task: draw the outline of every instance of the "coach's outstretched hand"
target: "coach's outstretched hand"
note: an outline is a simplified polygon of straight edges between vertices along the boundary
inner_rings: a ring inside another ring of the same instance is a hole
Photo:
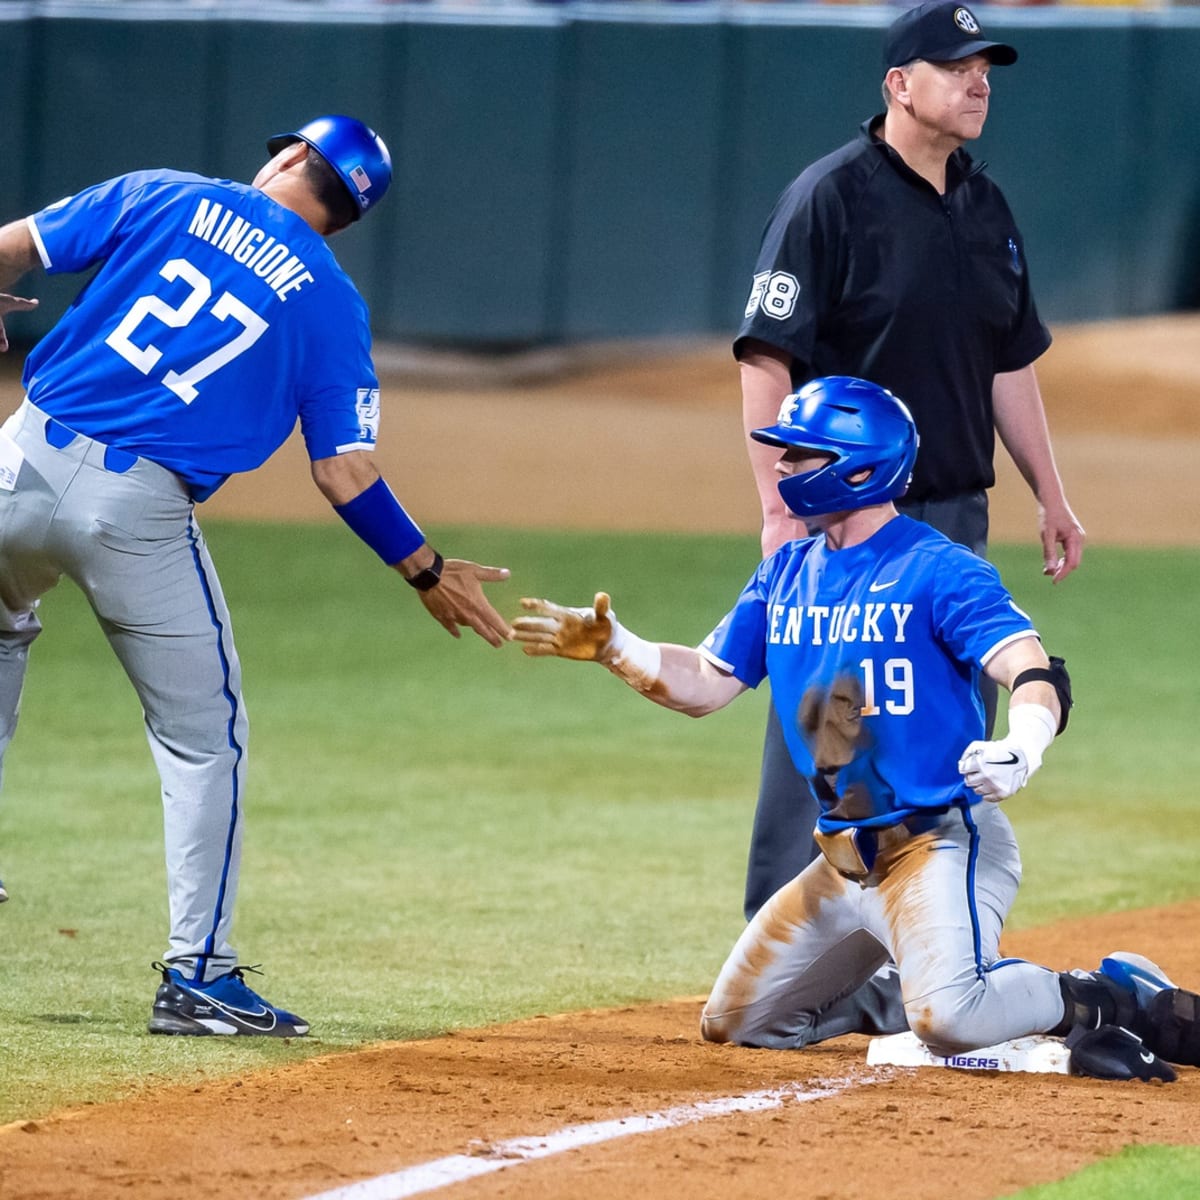
[[[9,343],[3,320],[3,315],[10,312],[19,311],[30,311],[38,306],[38,300],[19,297],[4,293],[0,293],[0,352],[6,352],[9,348]]]
[[[499,647],[512,638],[513,632],[508,623],[490,603],[484,593],[482,584],[507,580],[510,575],[509,569],[481,565],[466,560],[446,559],[438,585],[418,593],[426,609],[454,637],[460,637],[460,626],[471,628],[492,646]]]
[[[595,661],[605,665],[611,661],[616,623],[608,593],[597,592],[592,607],[565,607],[544,599],[522,598],[521,605],[531,615],[517,617],[513,623],[513,637],[523,643],[523,653],[533,656],[556,656],[583,661]]]

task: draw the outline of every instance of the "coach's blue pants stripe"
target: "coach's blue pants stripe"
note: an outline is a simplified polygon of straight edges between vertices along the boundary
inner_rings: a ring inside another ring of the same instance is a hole
[[[202,587],[211,622],[217,634],[217,649],[221,664],[224,694],[230,706],[230,715],[226,726],[228,743],[236,755],[231,773],[230,814],[225,851],[216,903],[213,911],[211,927],[206,939],[203,954],[197,955],[192,982],[203,983],[207,960],[213,953],[217,931],[220,925],[227,889],[235,836],[240,812],[240,784],[238,768],[244,755],[244,748],[236,737],[236,724],[238,713],[238,698],[231,685],[229,660],[224,646],[225,628],[218,613],[210,583],[199,548],[198,528],[194,516],[189,523],[189,536],[196,572]]]

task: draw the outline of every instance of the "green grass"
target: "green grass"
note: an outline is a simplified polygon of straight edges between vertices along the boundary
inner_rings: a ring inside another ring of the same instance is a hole
[[[1176,902],[1198,894],[1193,865],[1200,846],[1195,780],[1200,774],[1200,742],[1195,735],[1197,708],[1194,664],[1200,660],[1200,628],[1187,601],[1200,579],[1200,552],[1193,549],[1146,551],[1092,549],[1079,573],[1054,588],[1035,576],[1036,550],[1001,549],[994,556],[1015,596],[1034,618],[1049,650],[1068,659],[1076,702],[1068,733],[1055,744],[1033,786],[1005,804],[1018,830],[1026,877],[1009,925],[1014,928],[1065,917]]]
[[[214,525],[207,529],[234,615],[252,726],[247,838],[235,941],[246,963],[264,963],[263,993],[311,1017],[315,1037],[305,1042],[157,1039],[143,1032],[156,980],[148,965],[165,947],[165,893],[157,786],[134,698],[77,591],[66,583],[44,601],[45,634],[33,651],[20,730],[8,757],[0,816],[0,870],[14,896],[0,911],[0,1122],[123,1093],[150,1081],[238,1072],[381,1039],[408,1038],[531,1014],[704,992],[735,936],[767,697],[756,694],[699,723],[655,708],[598,668],[495,651],[469,634],[457,645],[423,613],[416,598],[339,527]],[[1054,748],[1033,787],[1009,802],[1027,868],[1013,927],[1196,896],[1200,825],[1193,806],[1200,751],[1193,729],[1200,627],[1186,607],[1200,590],[1200,552],[1091,550],[1081,573],[1054,589],[1041,576],[1035,547],[1000,547],[993,556],[1052,651],[1068,658],[1078,701],[1069,732]],[[508,614],[524,593],[584,604],[598,587],[611,591],[620,618],[644,636],[695,644],[730,604],[756,561],[748,538],[566,534],[440,529],[435,539],[446,551],[512,567],[514,579],[490,592]],[[1165,1172],[1196,1163],[1164,1152]]]
[[[1065,1180],[1024,1190],[1016,1194],[1011,1200],[1188,1200],[1200,1193],[1200,1148],[1129,1146],[1112,1158],[1095,1163]]]

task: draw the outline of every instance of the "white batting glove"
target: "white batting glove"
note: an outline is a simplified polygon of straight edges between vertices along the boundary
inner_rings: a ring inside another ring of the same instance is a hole
[[[999,802],[1013,795],[1024,786],[1041,765],[1044,752],[1056,735],[1057,723],[1050,710],[1038,704],[1022,704],[1009,709],[1009,733],[1005,738],[989,741],[973,741],[964,750],[957,766],[968,787],[986,801]]]
[[[531,615],[517,617],[513,622],[514,639],[523,643],[523,652],[531,656],[554,656],[601,663],[639,691],[649,691],[658,680],[661,667],[661,651],[659,645],[641,639],[622,626],[615,616],[608,593],[597,592],[592,607],[567,607],[543,599],[521,598],[522,607]]]
[[[968,786],[982,798],[997,803],[1011,796],[1024,786],[1036,767],[1031,768],[1030,762],[1023,750],[1005,738],[994,741],[974,741],[967,746],[958,764],[958,769]]]

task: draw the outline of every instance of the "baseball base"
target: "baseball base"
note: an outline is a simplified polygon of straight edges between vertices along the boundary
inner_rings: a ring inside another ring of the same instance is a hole
[[[974,1050],[966,1054],[944,1057],[936,1055],[910,1031],[884,1037],[872,1038],[868,1046],[867,1065],[892,1065],[906,1067],[938,1067],[962,1070],[985,1070],[1011,1072],[1070,1074],[1069,1052],[1063,1040],[1045,1036],[1025,1037]]]

